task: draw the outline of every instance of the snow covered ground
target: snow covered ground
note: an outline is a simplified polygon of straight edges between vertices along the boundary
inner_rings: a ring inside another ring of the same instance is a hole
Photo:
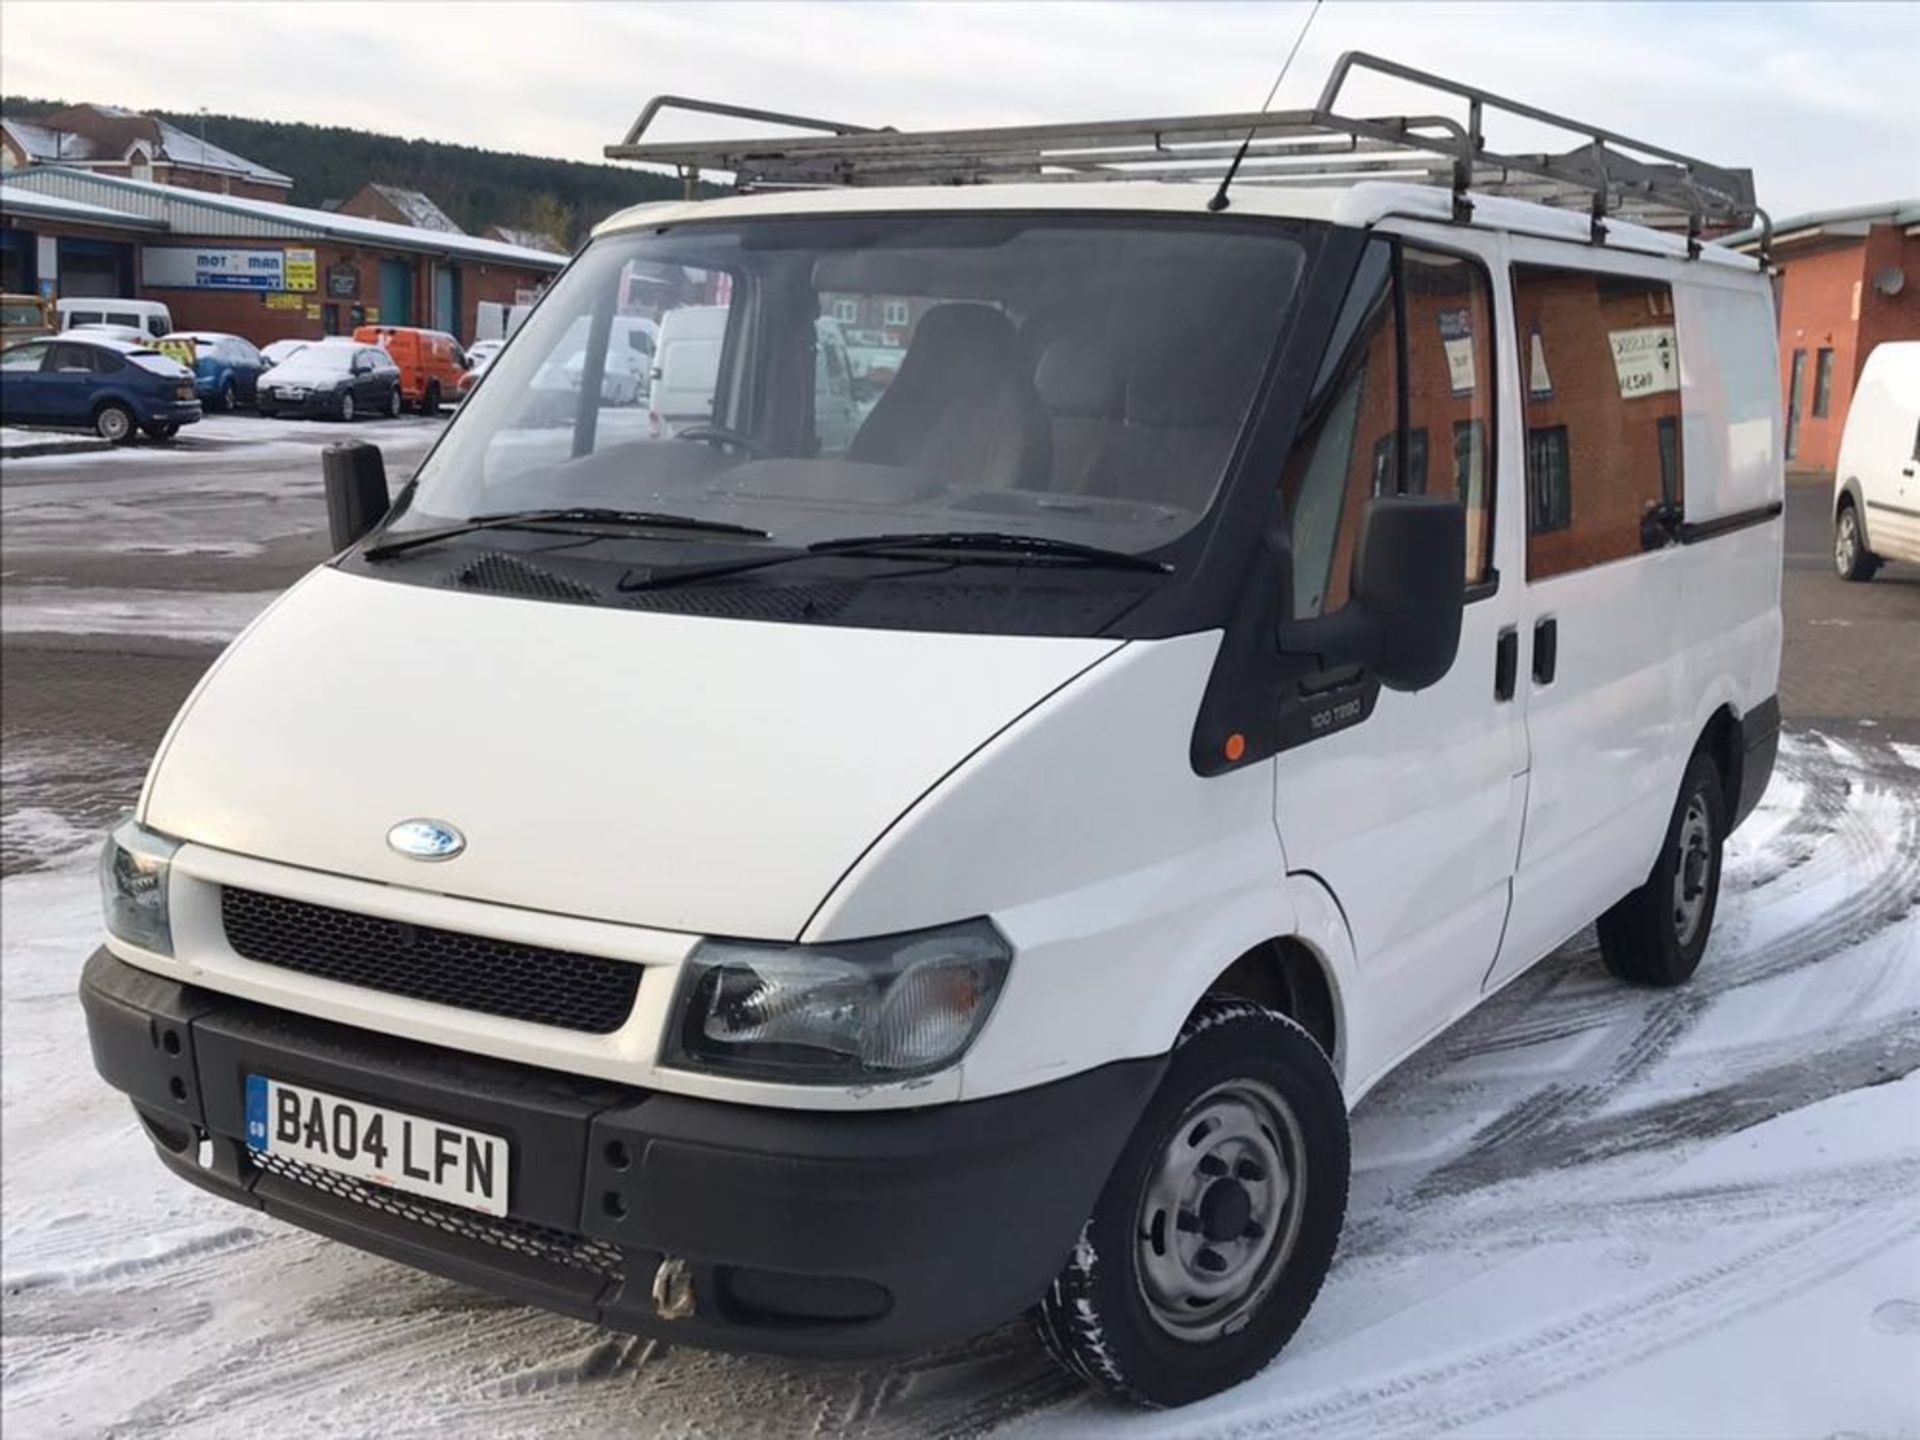
[[[1608,981],[1583,936],[1426,1048],[1355,1115],[1356,1178],[1342,1252],[1316,1308],[1282,1360],[1236,1391],[1180,1412],[1138,1416],[1085,1396],[1049,1367],[1019,1326],[901,1364],[820,1366],[662,1349],[514,1306],[346,1249],[201,1195],[163,1173],[121,1100],[93,1077],[73,985],[97,929],[90,832],[62,815],[76,757],[9,755],[8,850],[33,850],[45,866],[2,883],[0,1210],[4,1210],[4,1424],[8,1436],[795,1436],[1214,1436],[1891,1437],[1920,1435],[1920,873],[1920,749],[1791,736],[1765,804],[1732,844],[1715,936],[1699,977],[1679,993],[1634,992]]]

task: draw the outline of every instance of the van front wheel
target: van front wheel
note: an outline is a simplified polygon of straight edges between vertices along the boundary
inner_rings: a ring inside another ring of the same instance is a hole
[[[1308,1032],[1278,1013],[1239,999],[1204,1001],[1183,1027],[1158,1090],[1123,1151],[1065,1267],[1034,1312],[1036,1328],[1054,1358],[1083,1379],[1135,1405],[1176,1406],[1211,1395],[1254,1375],[1278,1353],[1305,1317],[1328,1271],[1344,1220],[1349,1170],[1349,1141],[1343,1096],[1330,1064]]]
[[[1708,940],[1716,907],[1725,831],[1725,795],[1717,766],[1708,754],[1696,751],[1688,766],[1662,848],[1646,883],[1620,900],[1598,919],[1597,929],[1603,961],[1616,977],[1638,984],[1669,988],[1684,983],[1696,970]]]

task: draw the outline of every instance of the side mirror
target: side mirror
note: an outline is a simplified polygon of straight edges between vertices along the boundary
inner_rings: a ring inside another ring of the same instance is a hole
[[[323,453],[323,470],[332,552],[340,553],[372,530],[388,512],[390,499],[383,455],[378,445],[358,441],[330,444]]]
[[[1457,655],[1464,600],[1465,511],[1460,501],[1430,496],[1388,495],[1371,499],[1363,516],[1348,605],[1330,615],[1282,623],[1278,638],[1282,651],[1318,656],[1324,669],[1365,666],[1388,688],[1407,692],[1424,688],[1445,677]]]

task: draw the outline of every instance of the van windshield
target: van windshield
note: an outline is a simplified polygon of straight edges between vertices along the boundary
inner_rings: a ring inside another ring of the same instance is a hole
[[[1300,281],[1309,242],[1305,230],[1215,218],[951,214],[696,223],[601,239],[583,253],[514,336],[421,471],[406,508],[385,530],[387,540],[484,516],[565,506],[666,513],[753,527],[781,550],[872,534],[981,532],[1064,541],[1137,555],[1171,548],[1209,512]]]

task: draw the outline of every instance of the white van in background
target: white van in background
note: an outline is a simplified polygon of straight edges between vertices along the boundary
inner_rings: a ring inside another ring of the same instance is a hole
[[[332,447],[326,485],[335,554],[260,615],[188,698],[101,865],[108,938],[81,978],[95,1066],[132,1101],[161,1162],[200,1187],[381,1254],[666,1342],[828,1359],[928,1351],[1026,1313],[1070,1373],[1136,1403],[1180,1405],[1248,1378],[1289,1341],[1335,1259],[1352,1173],[1348,1111],[1397,1065],[1593,922],[1605,970],[1629,985],[1684,985],[1708,948],[1726,838],[1760,800],[1778,748],[1783,475],[1774,295],[1761,262],[1687,234],[1752,219],[1751,176],[1664,153],[1611,174],[1620,135],[1565,160],[1461,142],[1453,184],[1226,185],[1206,143],[1197,184],[1168,181],[1162,139],[1228,134],[1229,116],[1013,131],[1001,184],[976,185],[980,132],[610,147],[617,157],[771,180],[766,192],[641,207],[600,225],[393,501],[377,449]],[[665,312],[646,423],[591,383],[542,385],[637,292],[701,302]],[[879,317],[899,365],[834,454],[835,351],[821,314]],[[1679,233],[1464,186],[1507,174],[1667,216]],[[1345,121],[1323,110],[1263,117],[1261,144],[1391,135],[1407,121]],[[1474,124],[1506,103],[1382,61],[1343,57],[1472,101]],[[1082,157],[1067,184],[1041,144]],[[396,698],[434,723],[395,729]]]
[[[662,316],[650,380],[649,417],[650,432],[657,437],[671,437],[689,427],[710,425],[729,310],[728,306],[700,305],[671,309]]]
[[[1870,353],[1853,393],[1837,462],[1834,483],[1834,560],[1840,578],[1851,581],[1870,580],[1884,560],[1920,562],[1920,341],[1883,342]]]
[[[650,377],[649,426],[654,437],[670,437],[692,427],[710,425],[728,314],[727,306],[691,306],[667,311],[658,328],[658,347]],[[813,409],[817,455],[840,456],[850,446],[868,407],[861,402],[853,362],[839,322],[823,315],[815,320]]]
[[[172,333],[173,323],[169,307],[161,302],[141,299],[86,297],[65,297],[57,301],[60,328],[65,330],[84,325],[114,325],[134,327],[154,339]]]

